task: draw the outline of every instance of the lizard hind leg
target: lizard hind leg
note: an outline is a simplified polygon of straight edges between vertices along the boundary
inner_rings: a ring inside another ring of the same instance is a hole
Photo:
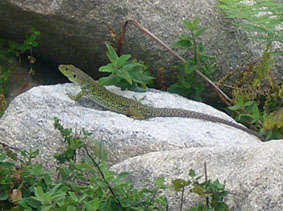
[[[138,110],[134,108],[130,107],[127,112],[127,116],[129,116],[134,119],[142,120],[145,119],[145,118],[142,113]]]

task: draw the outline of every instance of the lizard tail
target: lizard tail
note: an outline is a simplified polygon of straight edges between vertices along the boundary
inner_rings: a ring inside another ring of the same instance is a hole
[[[261,141],[265,140],[256,132],[241,125],[224,119],[210,115],[192,111],[180,109],[170,108],[155,108],[157,109],[153,111],[147,110],[147,112],[144,116],[147,118],[160,117],[179,117],[190,118],[201,119],[207,121],[219,123],[242,130],[243,131],[253,135],[260,139]]]

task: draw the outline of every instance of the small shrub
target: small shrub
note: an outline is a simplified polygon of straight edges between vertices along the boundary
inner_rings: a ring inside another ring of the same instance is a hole
[[[138,190],[131,185],[127,183],[123,180],[130,175],[126,172],[118,173],[113,172],[107,169],[104,152],[97,157],[92,154],[97,151],[89,152],[86,146],[95,140],[89,138],[91,134],[84,130],[82,135],[73,134],[71,129],[64,129],[59,120],[55,118],[54,124],[55,128],[59,130],[64,140],[66,147],[61,153],[56,153],[55,156],[58,162],[58,175],[56,180],[54,180],[55,176],[53,172],[46,172],[41,164],[33,162],[39,152],[38,150],[32,151],[24,151],[20,154],[23,159],[18,158],[8,151],[1,151],[0,158],[0,205],[2,209],[8,208],[14,210],[99,210],[138,210],[142,211],[147,210],[165,210],[167,203],[167,199],[162,195],[160,195],[160,190],[166,188],[164,177],[158,177],[154,183],[155,188]],[[21,163],[21,168],[17,169],[14,162],[7,161],[8,156]],[[76,156],[79,151],[83,155],[79,163]]]
[[[131,56],[130,54],[126,54],[119,57],[112,46],[106,44],[108,49],[107,56],[111,63],[108,64],[99,68],[99,72],[105,72],[112,73],[107,77],[102,77],[97,81],[102,85],[115,85],[120,87],[124,90],[127,89],[135,91],[146,91],[147,85],[152,83],[153,78],[148,71],[148,67],[141,62],[137,62],[137,60],[130,60]]]
[[[28,57],[31,64],[35,63],[35,58],[33,57],[33,53],[32,49],[38,46],[37,42],[40,37],[40,32],[33,28],[32,27],[31,33],[27,34],[26,37],[25,41],[22,43],[18,43],[14,41],[8,40],[0,39],[0,97],[0,116],[1,116],[5,108],[6,107],[2,105],[7,105],[7,103],[5,97],[6,96],[9,89],[10,72],[14,69],[16,68],[14,64],[14,62],[15,58],[19,58],[20,61],[21,59],[20,55],[29,50],[30,56]],[[32,67],[30,71],[31,73],[32,71]]]
[[[182,192],[181,201],[181,209],[179,210],[182,210],[183,204],[183,200],[185,188],[190,188],[189,191],[194,193],[206,199],[206,204],[202,203],[200,203],[196,206],[189,209],[189,211],[213,211],[211,210],[220,211],[228,211],[228,207],[226,203],[225,204],[224,199],[228,194],[229,192],[225,190],[225,185],[221,184],[216,179],[213,183],[211,180],[207,180],[201,183],[199,181],[201,177],[202,176],[197,176],[194,170],[190,168],[189,175],[192,178],[188,180],[178,179],[176,179],[172,181],[172,187],[173,187],[175,191],[180,191]]]
[[[283,32],[282,28],[283,14],[283,4],[272,0],[262,0],[248,1],[250,2],[239,0],[218,0],[219,2],[218,7],[222,9],[226,14],[228,18],[236,19],[239,20],[238,26],[239,26],[244,30],[251,33],[250,34],[251,37],[263,41],[267,45],[268,45],[276,41],[283,43]]]
[[[187,64],[179,63],[173,67],[180,71],[179,81],[168,88],[168,91],[179,94],[183,96],[191,98],[195,100],[201,101],[204,93],[205,87],[202,79],[197,75],[196,76],[195,70],[198,70],[211,79],[212,74],[214,70],[215,63],[211,62],[215,60],[215,58],[207,55],[205,52],[205,49],[202,42],[197,42],[197,39],[208,29],[205,27],[198,27],[199,19],[195,19],[191,21],[187,20],[183,21],[186,27],[189,31],[190,35],[181,34],[179,41],[173,43],[173,46],[188,50],[193,52],[193,56],[186,59]]]
[[[61,133],[65,147],[61,153],[55,153],[54,157],[56,158],[58,165],[57,172],[45,171],[43,165],[33,160],[40,154],[38,150],[21,151],[19,156],[11,150],[20,150],[13,147],[9,148],[6,144],[1,143],[0,154],[0,209],[3,210],[72,210],[123,210],[127,211],[135,210],[139,211],[162,210],[168,210],[168,202],[162,191],[170,187],[165,182],[165,178],[161,176],[154,181],[151,189],[146,188],[138,190],[124,180],[130,175],[126,172],[118,173],[108,170],[106,161],[107,157],[106,151],[103,145],[97,141],[90,138],[91,133],[83,130],[81,134],[73,134],[72,129],[63,127],[60,122],[56,117],[54,123],[54,127]],[[186,187],[190,187],[190,191],[195,193],[202,197],[209,197],[211,200],[209,205],[200,204],[190,210],[209,211],[208,207],[215,210],[226,210],[227,205],[222,200],[229,193],[224,190],[225,186],[221,184],[217,180],[213,182],[209,180],[202,183],[199,182],[200,177],[196,175],[194,170],[191,169],[189,173],[191,179],[187,180],[177,179],[172,182],[172,187],[177,191],[182,190],[182,196],[181,207],[183,203],[183,194]],[[87,147],[94,146],[93,150],[89,151]],[[81,157],[78,162],[77,155],[79,152]]]
[[[233,92],[234,106],[228,108],[233,111],[233,114],[237,120],[258,130],[261,135],[268,139],[283,137],[283,109],[282,111],[283,103],[282,99],[283,87],[283,78],[281,81],[281,85],[274,80],[272,73],[275,63],[274,59],[271,57],[275,54],[282,54],[283,51],[277,52],[272,52],[272,46],[274,42],[279,42],[283,43],[283,31],[281,30],[283,17],[283,5],[270,0],[262,0],[252,1],[249,3],[238,0],[219,0],[219,6],[227,15],[230,18],[238,20],[237,25],[249,33],[252,38],[260,40],[265,44],[265,50],[261,57],[261,59],[248,67],[244,69],[242,76],[233,86],[234,88]]]

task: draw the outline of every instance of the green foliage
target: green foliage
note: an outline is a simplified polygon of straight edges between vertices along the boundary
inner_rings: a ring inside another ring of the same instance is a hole
[[[1,63],[1,58],[0,59],[0,88],[0,94],[4,96],[8,93],[9,87],[10,70],[10,67],[12,67],[12,65],[11,63],[8,67],[8,64],[4,64],[4,66],[2,62]]]
[[[30,51],[31,56],[32,54],[32,50],[33,48],[38,46],[37,40],[40,38],[40,32],[33,28],[32,29],[31,33],[27,34],[26,37],[25,41],[22,43],[18,43],[14,41],[8,40],[0,39],[0,117],[5,107],[6,103],[5,97],[8,91],[9,87],[10,71],[16,68],[13,63],[15,58],[16,57],[20,58],[20,55],[27,51]]]
[[[0,201],[4,201],[9,199],[9,193],[10,187],[13,183],[13,178],[14,180],[13,173],[15,168],[15,164],[12,162],[6,161],[7,159],[7,154],[6,152],[5,154],[3,149],[0,149],[0,189]],[[0,207],[1,209],[1,205]]]
[[[50,186],[51,182],[51,178],[49,172],[44,172],[43,168],[41,164],[32,164],[31,162],[38,154],[38,150],[34,151],[22,151],[21,156],[22,154],[23,159],[19,159],[16,155],[7,149],[3,148],[5,149],[0,151],[1,155],[0,168],[0,187],[1,191],[0,204],[1,209],[13,208],[16,203],[17,199],[24,198],[22,204],[26,200],[32,200],[31,197],[34,187],[38,186],[45,190]],[[20,161],[23,169],[18,169],[15,164],[15,161]]]
[[[278,93],[274,92],[266,96],[261,94],[257,94],[252,100],[248,100],[250,96],[248,91],[238,90],[238,93],[235,94],[236,98],[234,106],[229,107],[230,110],[235,111],[237,121],[247,124],[259,130],[259,134],[267,139],[271,139],[278,138],[278,139],[283,138],[283,107],[282,96],[279,96],[279,91]],[[262,102],[258,102],[261,98]],[[281,86],[281,93],[283,89]]]
[[[215,58],[207,55],[205,52],[205,49],[202,42],[197,42],[197,39],[208,29],[205,27],[198,27],[199,19],[195,19],[191,21],[187,20],[183,21],[186,27],[189,31],[191,35],[182,34],[179,41],[173,43],[173,46],[192,51],[194,55],[190,58],[186,58],[187,64],[179,63],[173,67],[180,71],[179,81],[168,88],[169,92],[177,93],[183,96],[192,98],[192,99],[200,101],[202,100],[202,96],[204,93],[205,87],[202,79],[196,75],[195,70],[198,70],[208,77],[210,78],[214,70],[215,63],[212,62]]]
[[[164,210],[167,205],[167,199],[161,194],[160,190],[166,188],[164,177],[157,178],[153,184],[155,188],[138,190],[124,181],[129,175],[127,172],[117,173],[113,172],[107,169],[106,162],[88,151],[87,146],[90,146],[90,133],[84,130],[82,135],[73,134],[71,129],[65,129],[56,117],[54,123],[55,128],[59,130],[64,140],[66,147],[61,153],[56,153],[55,156],[59,164],[57,169],[58,173],[57,180],[54,180],[55,176],[51,176],[51,172],[45,172],[42,165],[34,162],[39,150],[33,151],[23,151],[21,155],[25,159],[19,159],[7,151],[1,151],[0,158],[0,208],[8,208],[12,210],[97,210],[130,210]],[[16,170],[14,162],[6,161],[8,157],[12,158],[17,161],[21,162],[21,169]],[[76,161],[76,156],[79,152],[82,156],[80,162]]]
[[[99,72],[105,72],[112,73],[108,77],[104,77],[100,78],[98,82],[102,85],[115,85],[120,87],[124,90],[127,89],[135,91],[146,91],[147,84],[152,83],[153,78],[148,71],[148,67],[141,62],[137,62],[136,59],[130,61],[131,55],[127,54],[119,57],[112,46],[106,44],[107,48],[108,48],[107,55],[111,63],[108,64],[99,68]]]
[[[283,32],[282,28],[283,16],[283,4],[278,2],[277,4],[274,0],[255,0],[248,4],[243,2],[242,0],[218,0],[219,2],[218,7],[222,9],[226,13],[229,18],[245,20],[238,24],[242,29],[252,33],[252,38],[263,40],[267,44],[277,41],[283,43]]]
[[[229,192],[225,190],[225,185],[221,184],[216,179],[213,183],[211,180],[207,180],[201,183],[200,184],[199,180],[201,177],[196,175],[195,171],[191,168],[188,175],[192,178],[188,180],[178,179],[172,181],[172,187],[173,187],[175,191],[182,191],[182,199],[181,199],[183,202],[183,196],[185,188],[190,188],[190,192],[196,193],[198,195],[204,198],[206,198],[209,203],[204,204],[200,203],[195,207],[188,209],[191,211],[215,211],[219,210],[223,211],[228,210],[228,206],[227,205],[223,200],[228,194]]]
[[[108,170],[106,162],[106,154],[102,144],[90,138],[91,133],[83,130],[81,135],[73,134],[72,129],[63,127],[58,119],[54,117],[54,126],[61,134],[65,147],[61,153],[55,153],[54,157],[56,158],[58,165],[56,173],[45,171],[42,164],[34,162],[39,153],[39,150],[22,151],[20,157],[7,147],[0,148],[0,209],[17,211],[24,210],[89,210],[114,210],[133,211],[168,210],[168,202],[162,191],[170,187],[165,182],[165,178],[161,176],[154,181],[151,189],[146,188],[138,190],[124,180],[130,175],[126,172],[118,173]],[[227,196],[228,192],[224,190],[225,186],[216,181],[212,182],[208,180],[202,183],[199,182],[200,177],[196,175],[194,170],[191,169],[189,173],[191,179],[187,181],[181,179],[177,179],[172,182],[172,186],[175,190],[184,192],[184,188],[188,186],[190,190],[202,197],[208,197],[211,199],[209,207],[200,203],[197,207],[192,208],[189,210],[227,210],[227,205],[223,202],[223,198]],[[81,154],[81,159],[77,161],[77,154]],[[16,167],[15,163],[19,163],[21,168]],[[98,151],[98,147],[103,149]],[[90,149],[93,145],[94,150]]]
[[[38,42],[37,42],[40,38],[40,32],[38,31],[34,28],[32,28],[31,33],[27,34],[23,43],[18,43],[14,41],[8,40],[9,41],[1,39],[0,40],[0,48],[2,48],[1,52],[0,50],[0,55],[1,57],[5,57],[8,59],[13,59],[14,57],[18,57],[22,54],[27,51],[31,51],[34,48],[38,46]]]
[[[270,0],[256,0],[249,4],[246,4],[239,0],[219,0],[219,7],[229,16],[227,17],[240,20],[238,25],[244,30],[249,31],[253,38],[262,40],[265,44],[265,50],[260,61],[251,66],[245,70],[242,77],[234,86],[236,87],[233,92],[234,106],[230,107],[237,120],[258,130],[260,134],[267,139],[278,138],[283,138],[283,132],[282,119],[283,112],[282,108],[283,106],[282,95],[283,89],[281,80],[281,85],[276,83],[272,76],[271,72],[274,67],[275,62],[271,55],[275,53],[270,51],[274,40],[283,43],[283,32],[281,28],[283,17],[283,5]],[[282,51],[276,53],[283,53]]]

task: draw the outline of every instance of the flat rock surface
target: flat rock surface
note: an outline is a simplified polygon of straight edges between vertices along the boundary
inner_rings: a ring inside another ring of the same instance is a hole
[[[256,145],[260,143],[259,139],[240,130],[221,124],[196,119],[186,118],[154,118],[142,121],[133,119],[121,114],[103,110],[86,97],[84,97],[78,102],[71,100],[66,94],[75,94],[79,92],[80,88],[72,83],[45,86],[38,86],[16,97],[11,103],[0,120],[0,133],[1,141],[11,145],[26,149],[33,148],[37,148],[41,151],[40,158],[47,166],[55,166],[52,155],[62,147],[62,139],[59,134],[53,127],[54,117],[59,118],[65,128],[71,128],[75,131],[79,132],[83,128],[94,134],[91,136],[100,141],[107,147],[110,154],[110,163],[116,163],[131,157],[155,151],[172,150],[195,147],[204,147],[227,146],[243,144],[248,145]],[[144,93],[136,93],[128,91],[122,91],[115,87],[107,87],[112,91],[130,98],[135,98],[146,104],[156,107],[167,107],[182,108],[199,112],[213,115],[233,121],[232,119],[225,114],[205,104],[191,101],[177,95],[167,93],[154,90]]]

